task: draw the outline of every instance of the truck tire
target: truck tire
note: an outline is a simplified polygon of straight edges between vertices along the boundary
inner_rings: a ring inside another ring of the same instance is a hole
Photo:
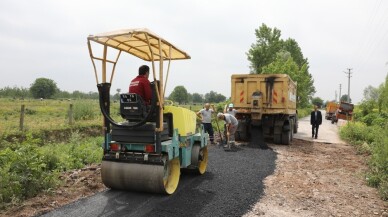
[[[294,130],[294,126],[295,124],[293,119],[291,120],[290,121],[290,127],[291,137],[290,141],[294,140],[293,139],[294,133],[293,128]]]
[[[289,145],[291,141],[291,129],[290,131],[282,132],[281,136],[282,142],[282,144],[287,145]]]
[[[273,139],[275,144],[281,144],[282,142],[282,134],[274,134]]]
[[[248,141],[248,139],[247,132],[245,131],[239,131],[235,133],[236,140],[239,141]]]
[[[293,129],[293,133],[296,134],[298,131],[298,118],[296,115],[295,120],[293,127],[294,128],[290,128]]]

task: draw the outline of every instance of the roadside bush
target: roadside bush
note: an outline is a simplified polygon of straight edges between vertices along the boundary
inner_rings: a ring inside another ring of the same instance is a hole
[[[22,145],[14,151],[9,148],[0,151],[0,207],[4,208],[6,203],[15,202],[34,196],[43,190],[53,188],[58,183],[57,178],[57,173],[49,170],[43,160],[43,156],[39,153],[37,145]]]
[[[83,167],[84,165],[88,164],[101,162],[103,152],[101,147],[102,137],[83,139],[79,133],[73,133],[69,143],[51,144],[47,144],[41,147],[36,143],[40,142],[35,138],[30,137],[21,143],[15,144],[0,151],[0,209],[4,209],[8,203],[17,203],[27,198],[32,197],[43,191],[46,191],[55,188],[60,182],[58,178],[59,172]]]
[[[371,126],[373,121],[380,116],[379,115],[378,113],[370,113],[366,115],[361,118],[361,121],[367,125],[367,126]]]
[[[380,125],[376,125],[368,126],[366,124],[359,122],[351,123],[344,126],[340,129],[340,135],[342,139],[346,140],[355,145],[358,151],[362,153],[366,153],[370,154],[368,162],[370,170],[366,175],[367,179],[369,185],[377,188],[381,196],[384,200],[388,200],[388,132],[388,128],[385,124],[385,127],[380,127]]]
[[[312,110],[312,108],[300,108],[296,109],[298,110],[298,117],[299,119],[302,118],[309,116]]]

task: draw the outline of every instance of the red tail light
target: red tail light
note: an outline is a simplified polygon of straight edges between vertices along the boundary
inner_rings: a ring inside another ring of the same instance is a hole
[[[150,153],[156,152],[155,151],[155,145],[151,144],[147,145],[145,147],[145,152]]]
[[[110,144],[110,149],[113,151],[119,151],[120,149],[120,144],[115,143],[111,143],[113,144]]]

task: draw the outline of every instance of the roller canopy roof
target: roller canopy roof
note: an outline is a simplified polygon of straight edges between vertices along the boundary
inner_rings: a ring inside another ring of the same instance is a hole
[[[159,50],[160,46],[162,50],[162,59],[165,60],[190,59],[190,56],[184,51],[178,48],[159,36],[145,28],[139,29],[127,29],[93,35],[89,35],[88,40],[96,42],[131,54],[144,60],[148,61],[152,60],[151,50],[152,50],[154,62],[160,60]],[[161,41],[161,47],[159,44],[159,38]]]

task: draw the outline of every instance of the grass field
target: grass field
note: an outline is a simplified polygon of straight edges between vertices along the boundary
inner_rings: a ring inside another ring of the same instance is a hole
[[[53,130],[70,128],[74,126],[86,126],[101,125],[103,119],[99,107],[97,100],[74,100],[70,101],[56,100],[24,100],[0,99],[0,135],[7,134],[16,134],[20,132],[19,126],[20,124],[21,106],[25,104],[24,130],[28,132],[36,132],[45,129],[51,129]],[[73,126],[69,124],[69,116],[70,104],[73,104],[73,114],[74,122]],[[117,106],[112,106],[112,111],[117,111],[111,113],[115,116],[118,116],[118,104]]]
[[[5,135],[11,135],[20,134],[20,127],[21,106],[25,105],[24,128],[24,132],[28,132],[37,133],[43,130],[64,130],[76,127],[85,127],[102,125],[103,117],[100,111],[99,105],[97,100],[53,100],[44,100],[30,99],[24,100],[6,99],[2,98],[0,101],[0,136]],[[123,121],[119,114],[119,102],[111,102],[111,116],[118,121]],[[203,104],[180,105],[174,104],[176,106],[183,107],[196,112],[203,108]],[[70,125],[69,120],[69,113],[71,103],[73,106],[73,125]],[[222,110],[224,104],[216,104],[215,107],[218,112]]]

